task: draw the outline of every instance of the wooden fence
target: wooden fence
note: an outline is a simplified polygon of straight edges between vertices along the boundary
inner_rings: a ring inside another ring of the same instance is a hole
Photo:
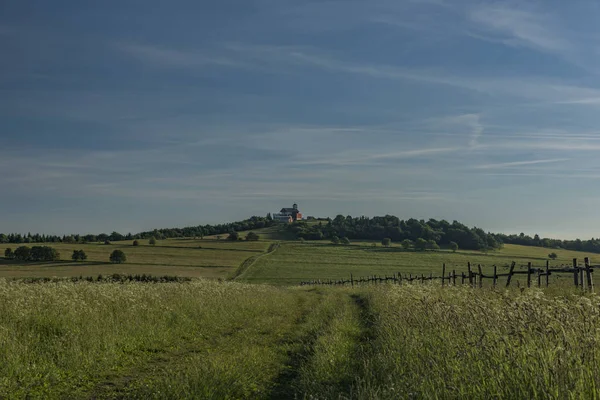
[[[572,276],[574,286],[592,292],[594,288],[593,279],[593,272],[596,267],[600,269],[600,265],[590,265],[589,258],[585,257],[583,265],[578,264],[578,259],[573,259],[572,266],[566,266],[550,267],[548,260],[544,268],[534,268],[529,261],[526,270],[515,270],[516,262],[511,263],[508,273],[497,273],[497,266],[493,266],[493,274],[483,274],[481,263],[477,266],[477,270],[473,271],[473,266],[468,262],[467,272],[446,271],[446,264],[443,264],[441,276],[437,276],[422,274],[408,274],[396,273],[392,275],[363,277],[355,278],[351,273],[349,279],[304,281],[299,284],[304,285],[357,285],[367,283],[381,283],[392,282],[397,284],[440,280],[442,288],[446,285],[468,284],[474,287],[482,287],[485,279],[491,280],[494,287],[498,285],[499,278],[506,277],[506,287],[510,286],[513,276],[518,275],[527,275],[527,287],[531,287],[533,279],[537,280],[537,286],[549,286],[549,279],[551,275],[567,274]]]

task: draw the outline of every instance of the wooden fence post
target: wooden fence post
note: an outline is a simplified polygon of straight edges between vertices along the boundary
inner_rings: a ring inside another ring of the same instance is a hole
[[[527,279],[527,287],[529,288],[531,285],[531,281],[532,267],[532,263],[530,262],[528,262]]]
[[[464,286],[465,280],[465,273],[463,272],[461,272],[461,284],[463,284]]]
[[[442,287],[444,287],[445,279],[446,264],[444,263],[443,262],[442,277]]]
[[[590,265],[589,258],[587,257],[586,256],[585,261],[586,274],[588,290],[591,292],[595,291],[594,290],[592,278],[592,271]]]
[[[546,263],[546,267],[545,274],[546,272],[545,279],[546,287],[550,286],[549,285],[549,262],[547,259]]]
[[[537,274],[537,285],[539,289],[541,286],[541,278],[542,274],[541,269],[538,269],[537,272],[538,276]]]
[[[351,273],[351,286],[354,287],[353,273],[352,275]]]
[[[578,274],[577,259],[575,258],[573,258],[573,265],[574,271],[573,275],[574,283],[575,287],[578,287]]]
[[[584,268],[580,268],[579,270],[580,280],[580,285],[582,290],[585,290],[584,273]]]
[[[510,284],[513,274],[516,263],[513,261],[511,265],[507,279],[506,287],[508,287]]]
[[[479,281],[479,285],[480,289],[482,287],[483,279],[483,275],[482,271],[481,264],[478,264]]]
[[[493,281],[493,287],[495,288],[497,284],[497,267],[498,266],[494,265],[494,270],[493,274],[494,272]]]
[[[469,285],[473,286],[473,279],[471,267],[471,263],[469,261],[468,263],[468,271]]]
[[[453,286],[456,286],[456,272],[454,269],[452,273],[453,278],[452,283],[453,281]]]

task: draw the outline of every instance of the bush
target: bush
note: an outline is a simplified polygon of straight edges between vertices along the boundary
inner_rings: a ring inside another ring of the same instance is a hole
[[[556,260],[558,256],[555,252],[553,252],[549,254],[548,257],[549,258],[553,260]]]
[[[300,237],[299,240],[302,244],[303,243],[305,242],[305,239],[302,237]]]
[[[260,236],[257,234],[251,231],[246,236],[246,240],[251,241],[255,241],[259,240]]]
[[[238,241],[239,239],[239,233],[235,232],[231,232],[227,238],[227,240],[234,241]]]
[[[82,250],[74,250],[71,258],[72,258],[73,261],[83,261],[87,259],[87,254]]]
[[[6,259],[13,259],[15,257],[14,254],[14,253],[11,248],[7,248],[5,251],[4,255]]]
[[[31,254],[31,248],[30,248],[26,246],[20,246],[15,250],[14,254],[14,258],[17,260],[22,261],[26,261],[30,260]]]
[[[389,238],[383,238],[381,244],[385,247],[389,247],[391,244],[391,239]]]
[[[134,240],[133,242],[133,246],[139,246],[139,241],[138,240]]]
[[[115,250],[111,253],[110,258],[110,262],[116,264],[124,263],[127,259],[125,254],[123,251],[119,250]]]
[[[154,246],[156,245],[156,239],[155,237],[151,237],[149,240],[149,245]]]
[[[439,245],[433,240],[429,240],[428,242],[427,240],[427,249],[432,250],[436,250],[440,249]]]
[[[349,245],[350,244],[350,240],[346,237],[344,237],[341,239],[341,243],[345,245]]]
[[[406,239],[401,242],[401,246],[406,250],[410,249],[413,245],[413,243],[410,239]]]
[[[331,243],[336,245],[340,243],[340,241],[339,237],[335,236],[334,235],[331,239]]]
[[[456,252],[457,251],[459,247],[457,243],[455,242],[450,242],[449,244],[449,248],[454,252]]]
[[[109,245],[112,243],[108,240],[105,240],[104,243],[105,245]]]
[[[424,250],[426,249],[428,244],[426,240],[422,238],[420,238],[416,240],[415,245],[415,249],[420,250]]]

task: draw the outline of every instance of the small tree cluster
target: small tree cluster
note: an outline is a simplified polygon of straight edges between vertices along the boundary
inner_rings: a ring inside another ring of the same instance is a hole
[[[331,243],[335,245],[336,245],[340,244],[340,240],[338,236],[333,236],[331,239]]]
[[[389,247],[391,244],[391,239],[389,238],[383,238],[381,242],[382,246],[387,247]]]
[[[553,260],[556,260],[558,256],[555,252],[553,252],[549,254],[548,257]]]
[[[261,237],[257,234],[251,231],[246,236],[246,240],[249,241],[258,241],[260,238]]]
[[[155,237],[151,237],[149,240],[149,245],[154,246],[156,245],[156,239]]]
[[[406,239],[401,242],[401,246],[406,250],[410,249],[413,245],[413,244],[412,240],[408,239]]]
[[[73,261],[84,261],[88,259],[87,254],[83,251],[85,250],[74,250],[71,258],[72,258]]]
[[[111,254],[109,260],[110,258],[110,262],[114,264],[118,264],[126,262],[127,258],[124,252],[120,250],[114,250]]]
[[[240,237],[238,232],[232,231],[227,238],[227,240],[234,241],[238,241]]]
[[[26,246],[21,246],[17,248],[13,254],[13,258],[22,261],[54,261],[60,259],[60,253],[53,248],[48,246],[35,246],[31,248]]]
[[[139,241],[138,240],[134,240],[133,242],[133,246],[139,246]]]
[[[11,248],[7,248],[4,253],[5,258],[8,259],[14,259],[14,253]]]

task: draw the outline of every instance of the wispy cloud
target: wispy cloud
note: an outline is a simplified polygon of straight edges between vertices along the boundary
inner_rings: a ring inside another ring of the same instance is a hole
[[[162,47],[153,45],[134,43],[117,43],[115,48],[143,62],[166,67],[191,68],[212,65],[227,67],[237,67],[248,66],[239,60],[233,60],[229,58],[215,55],[214,52],[211,53],[194,50],[184,50]]]
[[[546,159],[523,161],[515,161],[502,163],[492,164],[487,164],[475,166],[474,168],[479,169],[488,169],[507,168],[532,165],[541,164],[555,163],[569,161],[569,158],[560,158],[558,159]]]
[[[568,49],[570,45],[568,41],[562,37],[555,35],[557,30],[551,28],[553,23],[548,16],[541,12],[529,11],[522,8],[510,8],[505,5],[492,4],[494,5],[487,5],[479,6],[470,11],[469,16],[473,21],[480,24],[489,31],[505,34],[504,42],[508,44],[525,46],[552,52],[559,52]]]

